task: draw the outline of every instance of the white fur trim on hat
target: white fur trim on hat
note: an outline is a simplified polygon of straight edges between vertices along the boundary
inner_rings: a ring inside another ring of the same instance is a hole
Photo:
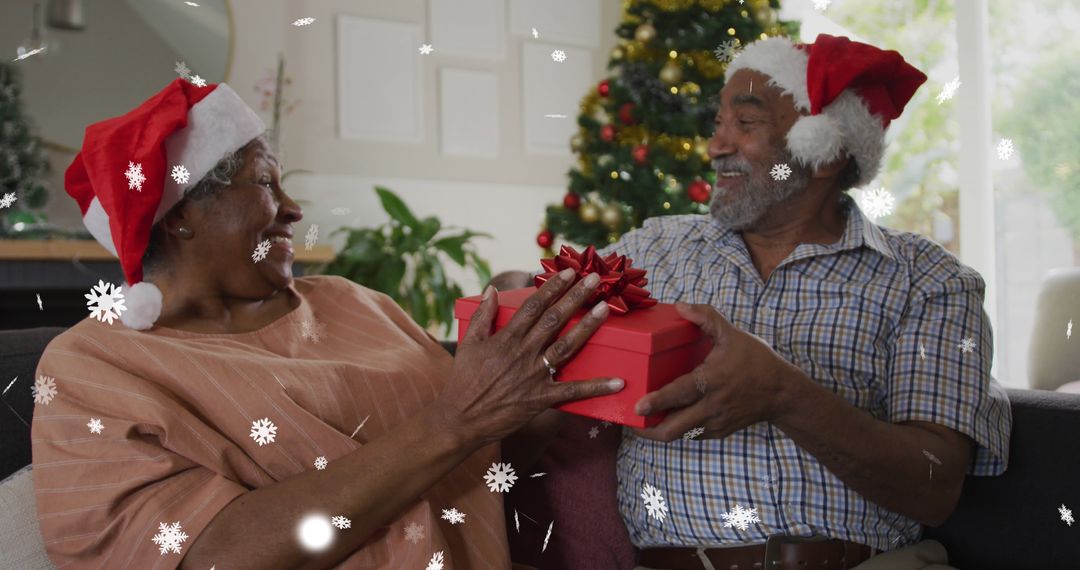
[[[120,319],[124,325],[137,330],[145,330],[151,328],[160,315],[163,303],[163,295],[159,288],[147,281],[142,281],[132,286],[125,283],[123,289],[126,310],[120,312]]]
[[[790,39],[783,37],[771,37],[750,44],[729,64],[725,72],[725,82],[729,81],[734,73],[742,68],[757,71],[770,77],[769,83],[781,89],[782,93],[791,94],[797,109],[808,113],[811,108],[808,94],[806,76],[809,58],[806,52],[796,47]]]
[[[872,115],[865,103],[856,93],[849,89],[844,91],[818,115],[806,115],[797,120],[788,133],[787,146],[793,157],[802,164],[816,169],[842,156],[845,151],[851,155],[859,166],[859,176],[855,186],[863,186],[872,181],[879,171],[885,147],[885,131],[880,120]],[[805,51],[796,47],[789,38],[772,37],[749,44],[729,65],[724,75],[727,82],[738,69],[749,69],[770,76],[769,84],[775,86],[783,93],[792,95],[796,109],[808,113],[811,109],[806,78],[809,56]]]
[[[265,124],[253,110],[226,83],[219,83],[215,89],[201,100],[193,105],[189,111],[187,125],[168,136],[165,142],[168,166],[183,164],[190,174],[188,184],[181,186],[167,178],[161,201],[154,217],[154,223],[158,222],[173,206],[223,158],[241,148],[266,130]]]

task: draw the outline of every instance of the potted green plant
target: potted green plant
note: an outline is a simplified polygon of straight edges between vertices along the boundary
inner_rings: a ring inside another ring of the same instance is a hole
[[[448,277],[445,268],[446,261],[451,260],[459,266],[475,271],[481,286],[491,279],[489,263],[478,255],[471,241],[475,237],[492,237],[488,234],[442,225],[437,217],[417,218],[400,198],[388,189],[376,185],[375,190],[390,221],[375,228],[340,228],[329,235],[347,232],[347,242],[331,262],[321,269],[322,273],[342,276],[367,287],[385,293],[395,300],[416,322],[430,331],[437,331],[439,326],[443,326],[447,335],[452,328],[454,300],[464,295],[460,285]]]

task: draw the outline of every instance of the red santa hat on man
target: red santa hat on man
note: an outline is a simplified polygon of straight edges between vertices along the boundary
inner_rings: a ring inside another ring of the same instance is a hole
[[[86,228],[102,246],[118,257],[127,282],[123,289],[125,310],[120,310],[120,320],[128,327],[141,330],[150,328],[162,310],[162,293],[155,285],[142,281],[142,259],[148,244],[152,227],[223,158],[239,149],[266,130],[263,121],[224,83],[200,87],[178,78],[161,91],[127,114],[90,125],[86,130],[82,149],[65,173],[65,190],[78,202]]]
[[[750,44],[729,65],[726,71],[726,81],[739,69],[750,69],[770,76],[769,84],[779,87],[783,93],[792,95],[797,110],[808,113],[797,120],[787,134],[787,147],[794,157],[807,167],[818,168],[849,152],[859,166],[858,187],[867,184],[877,175],[885,148],[884,134],[892,119],[897,118],[918,87],[927,79],[926,75],[906,62],[897,51],[884,50],[843,37],[819,34],[813,44],[795,44],[784,37],[773,37]]]

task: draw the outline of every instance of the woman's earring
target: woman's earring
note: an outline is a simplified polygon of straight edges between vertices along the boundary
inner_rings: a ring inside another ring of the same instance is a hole
[[[177,230],[179,234],[180,234],[185,237],[190,237],[192,233],[192,230],[186,227],[179,227]]]

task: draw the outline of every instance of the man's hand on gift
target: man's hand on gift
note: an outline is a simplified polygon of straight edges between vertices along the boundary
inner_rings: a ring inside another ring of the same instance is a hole
[[[778,354],[760,338],[734,326],[711,305],[676,303],[676,308],[683,317],[697,325],[714,340],[713,348],[703,363],[689,373],[676,379],[666,386],[641,398],[636,405],[635,413],[648,416],[665,410],[669,413],[661,423],[651,428],[634,430],[639,436],[660,441],[673,441],[695,427],[703,427],[705,431],[699,438],[722,438],[753,423],[774,420],[784,409],[791,391],[786,390],[797,368]]]

